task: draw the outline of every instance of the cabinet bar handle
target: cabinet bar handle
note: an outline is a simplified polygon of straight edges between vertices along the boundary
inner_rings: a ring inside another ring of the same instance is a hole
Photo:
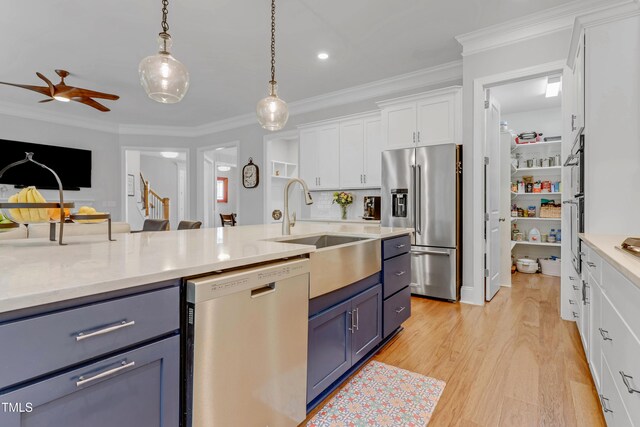
[[[359,330],[359,309],[357,308],[354,309],[355,313],[355,317],[356,321],[355,328],[357,330]]]
[[[611,339],[608,335],[608,331],[601,328],[598,328],[601,335],[604,341],[612,341],[612,337]]]
[[[592,268],[595,268],[596,266],[596,264],[590,261],[587,261],[587,265]]]
[[[107,377],[115,374],[120,371],[136,366],[134,361],[127,363],[124,359],[120,366],[107,371],[103,372],[92,377],[86,379],[82,376],[80,376],[78,381],[76,382],[76,386],[79,387],[81,386],[99,379]]]
[[[80,332],[75,338],[77,342],[90,338],[97,336],[102,335],[135,325],[135,321],[128,321],[124,320],[119,324],[102,329],[94,332],[88,333]]]
[[[400,308],[395,310],[396,313],[399,314],[405,310],[407,308],[403,306],[404,307],[400,307]]]
[[[367,178],[366,174],[363,175],[364,179],[364,183],[366,184],[367,182]]]
[[[405,271],[398,271],[400,272],[396,272],[395,275],[399,277],[400,276],[404,275],[407,272]]]
[[[569,303],[575,305],[576,303],[574,300],[570,299],[569,298]]]
[[[575,285],[572,285],[573,289],[577,291],[578,289],[579,291],[579,287]]]
[[[417,133],[413,132],[413,142],[415,145],[416,141],[416,134]]]
[[[420,131],[418,131],[417,134],[417,141],[419,144],[420,140]]]
[[[447,252],[429,251],[413,251],[412,249],[411,254],[415,256],[431,255],[442,256],[449,256],[451,255]]]
[[[395,247],[396,249],[400,249],[406,246],[405,244],[396,244]]]
[[[602,395],[602,394],[598,396],[600,396],[600,400],[603,408],[603,410],[605,413],[610,412],[608,413],[613,413],[614,411],[608,408],[606,404],[606,403],[610,400]]]
[[[569,279],[572,281],[576,281],[576,277],[572,276],[569,276]]]
[[[578,314],[579,313],[573,312],[572,313],[572,314],[574,318],[578,318],[579,317]]]
[[[348,328],[348,329],[352,334],[355,332],[354,317],[354,312],[353,310],[346,313],[350,316],[351,316],[351,327]]]
[[[640,393],[640,390],[636,389],[633,388],[630,384],[628,380],[629,379],[633,379],[633,377],[626,374],[622,371],[619,371],[620,375],[622,376],[622,380],[627,389],[630,394],[636,393]]]

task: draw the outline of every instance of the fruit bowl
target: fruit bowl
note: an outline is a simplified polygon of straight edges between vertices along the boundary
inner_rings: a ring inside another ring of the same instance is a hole
[[[69,218],[76,223],[87,224],[102,223],[110,219],[110,214],[106,213],[96,213],[94,214],[71,214]]]
[[[1,214],[0,215],[0,233],[8,231],[15,229],[19,227],[19,224],[16,223],[7,218]]]

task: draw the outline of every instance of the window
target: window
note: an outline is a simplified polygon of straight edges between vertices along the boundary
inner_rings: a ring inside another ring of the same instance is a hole
[[[218,177],[216,184],[216,201],[219,203],[228,203],[228,178],[224,177]]]

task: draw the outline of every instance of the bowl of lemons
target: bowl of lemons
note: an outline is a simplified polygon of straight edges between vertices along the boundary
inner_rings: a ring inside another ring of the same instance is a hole
[[[95,208],[88,206],[81,206],[76,214],[70,214],[70,218],[73,222],[85,224],[100,223],[107,221],[110,217],[109,213],[102,212],[98,212]]]

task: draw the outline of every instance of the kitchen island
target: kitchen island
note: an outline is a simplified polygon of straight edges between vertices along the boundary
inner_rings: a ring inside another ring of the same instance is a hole
[[[143,425],[176,426],[185,419],[180,387],[184,380],[180,375],[186,338],[185,279],[256,266],[284,260],[306,259],[327,249],[306,244],[285,243],[277,240],[329,235],[359,237],[368,241],[381,241],[374,256],[385,255],[396,260],[408,258],[409,229],[360,224],[297,224],[290,236],[282,236],[280,224],[118,235],[115,242],[107,242],[102,235],[69,237],[67,246],[60,247],[45,240],[33,239],[7,240],[0,243],[0,338],[3,348],[0,358],[0,400],[16,403],[16,411],[0,413],[0,425],[21,426],[30,418],[36,426],[58,422],[70,427],[80,425],[129,427]],[[353,354],[349,354],[349,368],[356,368],[356,359],[363,363],[383,341],[383,274],[379,271],[363,280],[309,301],[310,333],[319,331],[313,327],[325,322],[325,312],[342,297],[352,308],[349,314],[360,313],[360,331],[371,321],[375,342],[364,335],[365,344],[355,347],[360,335],[354,335]],[[391,320],[397,329],[411,309],[399,309],[402,316]],[[100,406],[87,416],[85,404],[88,398]],[[323,390],[336,383],[343,379],[323,378]],[[321,350],[325,336],[308,340]],[[402,293],[394,289],[395,296],[389,298],[389,305]],[[351,336],[347,335],[343,344],[351,346]],[[316,365],[316,375],[328,365]],[[376,311],[374,316],[366,316],[368,310]],[[390,245],[399,238],[404,243]],[[322,390],[315,390],[313,396],[320,395]],[[388,264],[380,258],[379,266]]]

